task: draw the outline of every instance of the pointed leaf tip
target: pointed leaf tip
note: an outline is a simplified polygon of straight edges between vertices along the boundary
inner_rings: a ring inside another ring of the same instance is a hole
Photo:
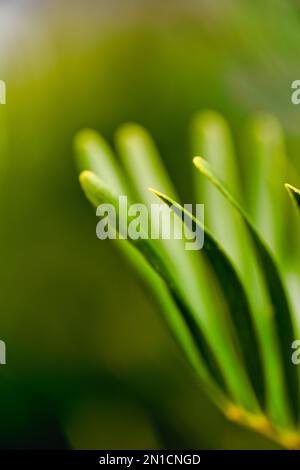
[[[159,196],[163,196],[163,193],[151,187],[149,187],[148,190],[149,191],[156,196],[161,197]]]
[[[86,171],[82,171],[79,175],[79,181],[81,185],[84,184],[84,183],[89,177],[92,172],[85,170]]]
[[[287,183],[286,182],[285,187],[289,194],[295,203],[297,204],[298,208],[300,208],[300,190],[297,188]]]

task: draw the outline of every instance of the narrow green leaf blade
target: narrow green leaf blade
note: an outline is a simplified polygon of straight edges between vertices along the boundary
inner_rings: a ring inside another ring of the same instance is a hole
[[[251,218],[266,242],[272,250],[272,254],[278,262],[285,261],[287,254],[289,248],[286,243],[286,213],[287,203],[282,186],[285,180],[288,167],[287,162],[283,129],[276,117],[267,113],[259,113],[250,120],[247,127],[245,147],[248,151],[244,162],[246,179],[245,186]]]
[[[234,194],[238,196],[241,194],[241,186],[238,168],[238,160],[236,156],[232,135],[228,124],[222,115],[215,111],[211,110],[204,110],[197,113],[192,120],[191,129],[191,137],[192,155],[203,155],[217,170],[222,176],[227,185],[231,188]],[[205,215],[206,225],[219,241],[239,269],[245,277],[247,276],[248,260],[247,256],[248,251],[244,249],[245,242],[244,239],[245,229],[240,219],[232,207],[227,204],[219,193],[210,184],[201,174],[195,173],[195,191],[198,202],[205,202]]]
[[[224,298],[227,303],[228,309],[235,328],[235,332],[240,344],[245,364],[253,386],[261,403],[263,402],[264,393],[263,374],[259,349],[247,296],[242,283],[232,263],[226,254],[211,234],[196,217],[171,198],[160,192],[154,189],[149,189],[153,193],[173,210],[178,216],[183,223],[187,223],[188,218],[191,223],[199,226],[205,232],[205,239],[202,251],[207,257],[217,277],[220,287],[224,293]]]

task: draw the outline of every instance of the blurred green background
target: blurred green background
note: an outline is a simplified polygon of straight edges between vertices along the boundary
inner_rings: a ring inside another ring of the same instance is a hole
[[[81,193],[73,160],[72,139],[81,127],[94,127],[112,142],[117,126],[126,121],[136,121],[148,128],[159,146],[165,163],[184,201],[191,202],[192,156],[189,147],[189,124],[193,113],[205,107],[223,112],[235,133],[237,149],[241,145],[243,129],[251,113],[269,111],[279,118],[286,132],[289,157],[299,169],[300,131],[300,109],[291,103],[291,82],[299,78],[300,36],[300,3],[296,0],[189,0],[31,1],[1,0],[0,5],[0,78],[7,83],[7,104],[0,107],[1,300],[0,337],[7,343],[7,365],[0,368],[0,447],[5,448],[97,448],[101,449],[168,448],[274,448],[273,444],[227,422],[203,395],[195,378],[185,363],[162,320],[157,304],[112,243],[97,240],[95,234],[95,214]]]

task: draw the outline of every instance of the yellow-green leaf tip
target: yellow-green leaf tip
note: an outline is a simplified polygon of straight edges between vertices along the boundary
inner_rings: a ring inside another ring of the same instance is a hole
[[[84,186],[86,182],[91,180],[95,174],[93,172],[86,170],[84,171],[82,171],[79,176],[79,181],[82,187],[83,186]]]
[[[287,183],[286,182],[285,187],[287,190],[292,199],[297,205],[299,208],[300,206],[300,190],[297,188]]]
[[[292,193],[296,193],[296,194],[300,195],[300,190],[293,186],[287,183],[285,183],[285,186],[288,191]]]
[[[149,187],[148,190],[152,193],[157,196],[161,195],[163,194],[159,191],[153,188]]]
[[[199,169],[203,174],[204,172],[204,166],[206,162],[207,161],[203,158],[199,156],[195,156],[193,159],[193,163],[197,169]]]
[[[138,144],[142,141],[143,142],[144,140],[149,141],[150,137],[146,129],[138,124],[134,123],[126,123],[119,127],[116,132],[115,137],[116,142],[118,146],[127,145],[133,145]]]

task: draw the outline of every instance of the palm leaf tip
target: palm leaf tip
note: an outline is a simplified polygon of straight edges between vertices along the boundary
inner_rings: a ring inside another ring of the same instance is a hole
[[[287,183],[286,182],[285,187],[289,194],[294,201],[300,209],[300,190],[293,186]]]
[[[75,158],[78,170],[83,171],[90,168],[93,168],[92,164],[94,159],[91,155],[92,155],[95,142],[100,142],[98,141],[102,139],[96,131],[86,128],[88,129],[83,129],[78,132],[75,136],[73,140],[73,144],[75,152]]]
[[[148,187],[148,191],[149,191],[156,196],[161,197],[166,197],[163,193],[151,187]]]
[[[203,173],[204,173],[205,163],[206,165],[207,160],[204,158],[200,156],[196,156],[193,158],[193,162],[196,167]]]
[[[87,170],[83,170],[79,175],[79,180],[80,184],[83,189],[87,186],[86,185],[93,181],[95,177],[95,174],[91,171]]]
[[[79,175],[79,182],[82,189],[84,193],[90,202],[92,202],[90,196],[90,190],[91,186],[94,186],[93,183],[95,176],[95,174],[91,171],[87,170],[83,170]]]
[[[106,202],[104,195],[106,196],[106,193],[110,194],[110,192],[105,184],[100,177],[93,172],[88,170],[85,170],[80,173],[79,177],[79,181],[82,189],[86,197],[94,207],[98,207],[99,203]]]
[[[98,138],[99,134],[95,130],[88,128],[86,128],[79,131],[75,134],[74,141],[74,147],[79,147],[83,146],[91,140]]]

